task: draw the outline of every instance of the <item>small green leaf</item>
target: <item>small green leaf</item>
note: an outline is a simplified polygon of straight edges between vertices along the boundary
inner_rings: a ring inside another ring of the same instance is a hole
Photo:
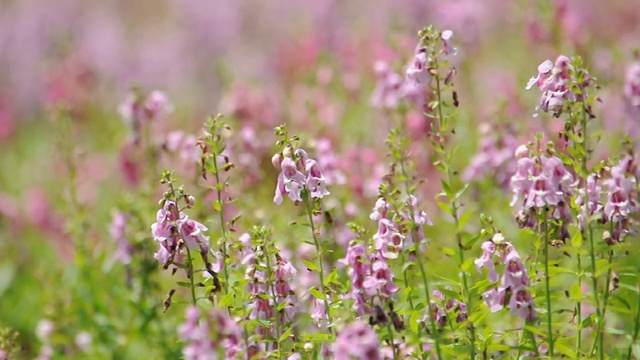
[[[291,335],[292,329],[290,326],[283,334],[279,337],[278,342],[279,343],[283,342],[285,340]]]
[[[574,248],[578,248],[579,249],[582,245],[583,240],[582,235],[580,231],[576,231],[576,233],[572,236],[571,240],[571,244]]]
[[[310,290],[310,293],[317,299],[323,300],[326,299],[326,296],[325,296],[318,290],[314,287],[313,286]]]
[[[319,270],[318,266],[314,262],[308,261],[303,259],[302,261],[304,264],[309,270],[318,272]]]
[[[570,299],[573,300],[581,300],[583,296],[582,289],[581,291],[580,284],[577,282],[573,284],[570,290]]]
[[[413,311],[410,316],[409,323],[410,328],[413,332],[417,334],[419,330],[419,326],[420,314],[418,311]]]

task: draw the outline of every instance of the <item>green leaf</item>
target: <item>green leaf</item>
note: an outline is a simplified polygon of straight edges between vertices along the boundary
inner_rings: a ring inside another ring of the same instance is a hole
[[[279,337],[278,342],[279,343],[283,342],[285,340],[291,335],[292,329],[290,326],[283,334]]]
[[[451,208],[448,204],[441,202],[438,201],[437,204],[442,210],[449,214],[451,214]]]
[[[233,301],[233,294],[234,293],[230,292],[228,293],[220,299],[218,306],[221,308],[227,307],[232,305]]]
[[[312,271],[318,272],[319,270],[319,269],[316,263],[302,259],[302,261],[307,268]]]
[[[215,211],[220,212],[222,209],[220,202],[217,200],[213,202],[213,207]]]
[[[325,297],[319,290],[314,287],[313,286],[310,290],[310,293],[317,299],[323,300],[326,299],[326,295]]]
[[[333,282],[337,277],[337,273],[338,275],[337,269],[335,269],[325,277],[324,281],[324,285],[327,286]]]
[[[447,196],[449,198],[451,197],[452,193],[451,189],[448,183],[447,183],[443,180],[441,181],[442,187],[444,192]]]
[[[466,183],[461,190],[458,191],[455,195],[454,201],[455,200],[457,201],[466,191],[469,188],[470,184],[471,183]]]
[[[419,331],[419,327],[420,313],[417,311],[413,311],[411,314],[409,321],[409,324],[411,331],[417,334]]]
[[[460,231],[464,228],[467,223],[472,217],[475,213],[474,211],[468,210],[464,212],[463,212],[459,219],[458,224],[458,231]]]
[[[189,282],[179,281],[178,280],[177,285],[184,287],[190,288],[191,286],[191,284]]]
[[[443,253],[449,256],[455,256],[456,253],[455,250],[447,247],[444,247],[441,249]]]
[[[574,248],[578,248],[578,249],[582,246],[583,240],[582,235],[580,231],[576,231],[576,233],[572,236],[571,240],[571,244]]]
[[[555,349],[560,353],[570,358],[576,358],[576,353],[569,347],[558,341],[554,345]]]
[[[582,289],[581,291],[580,284],[577,282],[573,284],[570,290],[570,299],[573,300],[581,300],[583,296]]]

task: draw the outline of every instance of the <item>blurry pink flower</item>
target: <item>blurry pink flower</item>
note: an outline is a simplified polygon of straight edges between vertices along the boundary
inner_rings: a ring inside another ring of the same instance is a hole
[[[640,62],[636,62],[627,67],[626,80],[624,90],[624,94],[629,115],[636,123],[637,121],[636,127],[640,126]]]
[[[396,108],[405,94],[405,81],[401,76],[391,70],[388,64],[382,61],[377,61],[374,65],[374,70],[377,81],[376,87],[370,101],[372,106],[384,108]]]
[[[422,85],[427,86],[431,81],[432,77],[429,71],[429,64],[428,49],[420,44],[419,43],[415,50],[414,58],[407,68],[406,73],[406,78],[408,83],[415,85]]]
[[[357,320],[346,327],[339,332],[333,345],[334,360],[351,360],[355,359],[364,360],[382,360],[381,347],[379,341],[375,332],[371,329],[369,325],[362,321]]]

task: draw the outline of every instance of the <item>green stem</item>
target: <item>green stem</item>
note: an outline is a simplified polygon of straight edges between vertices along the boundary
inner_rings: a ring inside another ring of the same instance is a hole
[[[196,305],[195,284],[194,279],[193,260],[191,256],[191,253],[189,248],[185,243],[186,252],[187,250],[188,266],[190,283],[190,287],[193,305]]]
[[[278,352],[278,359],[282,359],[282,355],[280,349],[280,327],[279,314],[277,309],[278,307],[278,301],[274,284],[276,278],[272,279],[273,275],[270,259],[269,246],[267,237],[264,240],[263,249],[265,256],[267,268],[267,280],[272,294],[274,311],[276,336],[275,337],[275,345]]]
[[[327,294],[325,290],[324,281],[324,268],[322,258],[322,248],[320,243],[316,234],[316,230],[313,219],[313,212],[311,206],[311,201],[307,190],[305,190],[303,195],[303,200],[305,204],[307,212],[313,239],[314,241],[317,252],[317,259],[319,271],[320,289],[324,297],[324,302],[328,320],[332,335],[333,333],[331,310],[327,298]]]
[[[592,279],[594,299],[596,304],[597,328],[597,332],[596,336],[598,339],[601,335],[604,320],[601,315],[600,304],[597,287],[596,266],[596,258],[594,241],[593,236],[593,231],[590,220],[588,191],[587,187],[588,177],[588,148],[587,143],[588,139],[587,132],[587,112],[585,100],[583,95],[581,102],[582,108],[581,129],[582,133],[583,155],[581,163],[582,167],[583,184],[585,192],[585,219],[589,244],[589,252],[592,271]],[[598,357],[600,360],[604,360],[604,353],[603,344],[601,343],[598,350]],[[593,354],[593,348],[591,352]]]
[[[455,234],[458,246],[458,256],[460,271],[462,276],[464,293],[466,304],[468,309],[473,309],[472,304],[472,298],[468,288],[468,281],[466,272],[462,268],[465,260],[464,255],[464,247],[459,229],[458,204],[456,198],[448,198],[451,203],[451,215],[454,220],[455,230]],[[439,73],[436,72],[434,78],[436,85],[435,93],[437,103],[439,128],[438,129],[440,145],[445,152],[443,158],[446,171],[445,172],[447,185],[451,188],[452,176],[451,166],[446,151],[446,139],[442,132],[446,125],[445,118],[442,109],[442,104],[440,78]],[[470,355],[471,359],[475,359],[475,330],[472,320],[468,318],[470,338]],[[434,59],[436,70],[438,67],[437,55]]]
[[[576,350],[578,357],[580,356],[582,347],[582,318],[581,305],[581,301],[582,300],[578,299],[576,305],[576,313],[577,321],[576,325],[577,329]],[[582,267],[580,249],[578,249],[577,261],[578,271],[578,285],[581,290],[582,288]]]
[[[632,350],[633,346],[638,337],[638,335],[640,332],[640,283],[636,284],[636,289],[638,293],[637,301],[636,314],[634,324],[634,332],[628,348],[627,356],[627,360],[631,360]]]
[[[547,314],[547,322],[548,320],[547,329],[548,333],[549,355],[552,359],[554,352],[554,344],[552,328],[552,318],[550,292],[549,258],[549,247],[547,210],[545,209],[543,213],[543,218],[541,219],[543,226],[544,256],[545,280],[545,291]]]
[[[220,182],[219,172],[217,160],[217,154],[214,153],[212,157],[215,171],[216,187],[217,201],[219,205],[219,218],[220,226],[222,234],[222,242],[221,246],[222,250],[222,269],[224,280],[224,284],[225,294],[227,294],[229,290],[228,289],[229,280],[228,272],[226,264],[227,260],[227,234],[226,227],[223,210],[222,191],[222,186]]]
[[[431,298],[430,291],[426,275],[420,254],[419,255],[420,244],[416,243],[416,257],[421,274],[422,280],[424,286],[427,305],[427,312],[430,316],[431,312],[430,308]],[[439,335],[435,326],[435,322],[430,318],[431,332],[432,332],[434,339],[436,351],[438,359],[442,359],[440,344]],[[409,207],[411,219],[411,230],[414,241],[418,240],[418,235],[416,229],[414,209],[411,203]],[[401,172],[405,180],[404,183],[405,191],[409,197],[410,191],[408,183],[408,178],[403,159],[402,158],[399,162],[401,168]]]

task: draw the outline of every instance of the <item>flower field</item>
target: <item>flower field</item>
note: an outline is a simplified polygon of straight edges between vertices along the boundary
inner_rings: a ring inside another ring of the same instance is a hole
[[[0,290],[0,359],[337,359],[640,359],[640,3],[630,0],[456,1],[293,1],[249,2],[185,0],[110,2],[62,0],[53,5],[34,0],[0,1]]]

